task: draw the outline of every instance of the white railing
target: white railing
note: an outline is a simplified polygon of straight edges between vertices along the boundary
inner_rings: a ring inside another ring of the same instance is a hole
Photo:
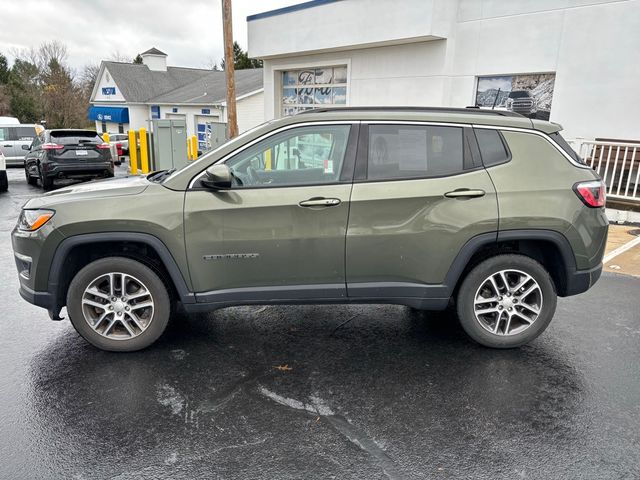
[[[605,182],[607,189],[607,196],[611,198],[640,201],[640,143],[623,143],[612,141],[594,141],[579,139],[568,141],[572,147],[586,162],[592,168],[598,172]]]

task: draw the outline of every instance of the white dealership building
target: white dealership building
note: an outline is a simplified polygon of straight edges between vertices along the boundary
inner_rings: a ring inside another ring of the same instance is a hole
[[[562,123],[568,137],[640,139],[640,124],[637,113],[640,109],[640,0],[404,0],[397,2],[382,0],[316,0],[247,17],[249,56],[264,59],[264,107],[266,119],[290,114],[312,107],[338,105],[482,106],[486,108],[504,108]]]

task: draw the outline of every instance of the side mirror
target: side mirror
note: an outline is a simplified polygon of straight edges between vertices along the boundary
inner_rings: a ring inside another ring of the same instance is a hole
[[[201,181],[201,182],[205,187],[216,190],[226,190],[231,188],[232,184],[232,175],[228,166],[224,164],[215,164],[206,169],[205,176]]]
[[[27,150],[27,151],[31,150],[31,147],[28,145],[23,144],[21,147],[23,150]]]

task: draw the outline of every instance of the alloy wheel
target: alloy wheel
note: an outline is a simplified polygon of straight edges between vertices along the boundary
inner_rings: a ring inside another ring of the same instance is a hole
[[[154,309],[154,300],[148,288],[137,278],[128,274],[117,272],[102,275],[93,280],[84,291],[82,298],[82,310],[85,320],[94,331],[107,338],[115,340],[126,340],[137,337],[147,329],[153,319]]]
[[[542,291],[538,283],[530,274],[517,270],[510,269],[498,271],[486,278],[477,290],[474,297],[474,310],[475,318],[483,328],[493,334],[503,336],[516,335],[528,329],[538,318],[542,309],[543,299]]]

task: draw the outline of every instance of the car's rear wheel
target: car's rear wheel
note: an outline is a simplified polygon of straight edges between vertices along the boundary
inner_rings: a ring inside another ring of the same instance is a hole
[[[132,259],[120,257],[108,257],[94,261],[80,270],[70,284],[67,297],[67,309],[73,326],[84,339],[100,349],[120,352],[140,350],[154,343],[164,331],[169,320],[171,305],[167,289],[159,276],[147,266]]]
[[[477,342],[485,346],[495,348],[513,348],[527,343],[539,336],[548,326],[555,312],[557,296],[553,282],[549,274],[541,264],[531,258],[522,255],[511,254],[496,256],[483,261],[471,270],[461,285],[457,298],[457,310],[461,325],[467,334]]]
[[[50,190],[53,186],[53,179],[47,177],[43,174],[41,170],[39,170],[39,175],[40,183],[41,185],[44,190]]]

